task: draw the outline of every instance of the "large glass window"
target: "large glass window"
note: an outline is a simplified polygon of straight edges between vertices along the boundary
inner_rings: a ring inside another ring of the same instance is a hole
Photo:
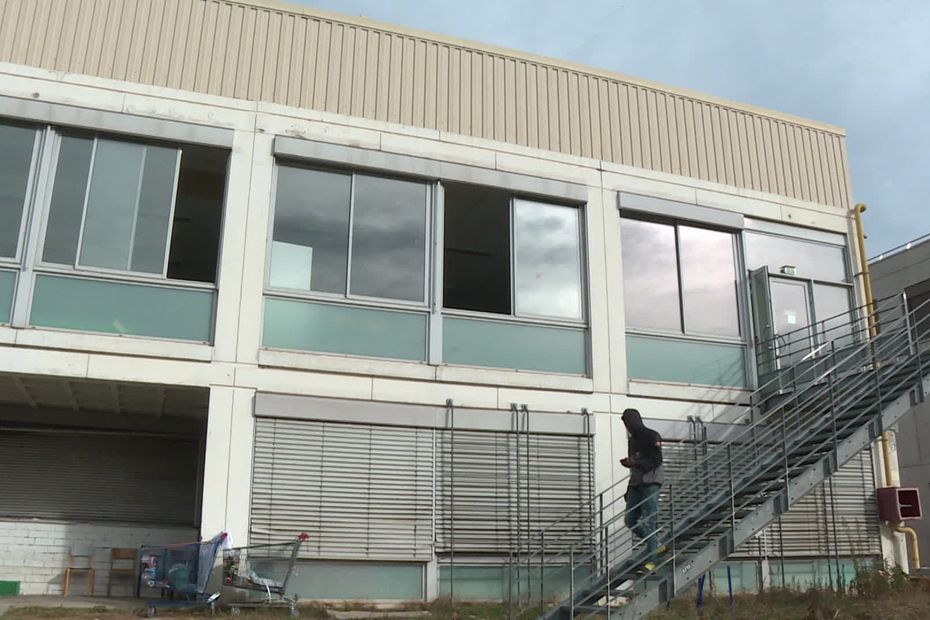
[[[740,333],[736,260],[734,237],[729,233],[690,226],[667,224],[623,218],[621,223],[626,321],[627,328],[700,336],[738,338]]]
[[[445,228],[443,302],[445,308],[579,321],[583,319],[581,254],[580,213],[577,207],[550,204],[512,198],[506,192],[450,183],[445,192]]]
[[[27,193],[34,152],[37,141],[37,130],[30,127],[0,123],[0,177],[0,258],[13,258],[17,256]]]
[[[42,258],[44,263],[79,268],[101,269],[207,282],[215,281],[227,153],[218,149],[150,144],[106,138],[64,135],[59,142],[52,190],[46,222]]]
[[[279,165],[276,195],[269,286],[277,288],[426,303],[426,260],[429,195],[428,186],[424,183],[357,174],[333,172]]]
[[[768,234],[747,232],[745,236],[746,254],[746,264],[749,271],[767,266],[771,274],[783,274],[816,280],[844,282],[848,279],[844,247]]]
[[[621,230],[622,239],[623,279],[627,326],[651,330],[681,331],[681,314],[675,231],[675,226],[623,218]]]

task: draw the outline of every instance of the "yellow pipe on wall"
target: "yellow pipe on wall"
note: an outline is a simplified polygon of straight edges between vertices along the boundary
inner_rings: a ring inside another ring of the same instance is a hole
[[[883,469],[885,473],[885,482],[887,487],[895,487],[900,486],[900,480],[896,477],[893,469],[891,465],[892,459],[889,437],[892,431],[885,431],[881,437],[883,464]],[[912,550],[912,563],[915,570],[919,569],[921,565],[918,535],[913,528],[904,526],[902,522],[894,522],[888,524],[893,531],[904,534],[910,538]]]
[[[865,247],[865,235],[861,215],[867,208],[865,204],[859,202],[854,209],[854,214],[857,236],[861,273],[868,317],[868,328],[870,337],[873,341],[877,335],[877,328],[873,295],[867,255]],[[900,481],[896,478],[893,466],[889,439],[891,431],[885,431],[881,436],[883,468],[886,486],[895,487],[900,485]],[[920,569],[920,558],[919,543],[916,531],[912,528],[904,526],[902,522],[894,522],[888,524],[892,531],[904,534],[910,538],[912,550],[912,562],[915,569]]]

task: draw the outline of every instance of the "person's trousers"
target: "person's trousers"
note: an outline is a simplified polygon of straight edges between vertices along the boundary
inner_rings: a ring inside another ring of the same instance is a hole
[[[659,545],[657,527],[657,515],[660,486],[652,484],[628,487],[626,498],[625,524],[634,534],[644,541],[645,547],[650,561],[656,559],[656,552]]]

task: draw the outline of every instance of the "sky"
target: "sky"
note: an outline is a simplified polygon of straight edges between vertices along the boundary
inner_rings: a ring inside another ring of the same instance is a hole
[[[305,0],[289,0],[306,5],[575,62],[818,120],[846,128],[854,200],[868,204],[865,220],[870,256],[930,232],[930,216],[925,207],[930,199],[930,2],[922,0]]]

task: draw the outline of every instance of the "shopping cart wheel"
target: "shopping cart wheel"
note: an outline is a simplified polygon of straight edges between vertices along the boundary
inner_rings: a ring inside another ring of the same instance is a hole
[[[297,608],[296,606],[291,606],[289,612],[290,617],[295,618],[301,617],[300,616],[300,612]]]
[[[230,612],[232,616],[237,616],[241,614],[241,609],[238,607],[234,606],[230,608]]]
[[[147,609],[146,613],[146,617],[151,618],[155,617],[156,615],[156,608],[153,606],[148,606]]]

